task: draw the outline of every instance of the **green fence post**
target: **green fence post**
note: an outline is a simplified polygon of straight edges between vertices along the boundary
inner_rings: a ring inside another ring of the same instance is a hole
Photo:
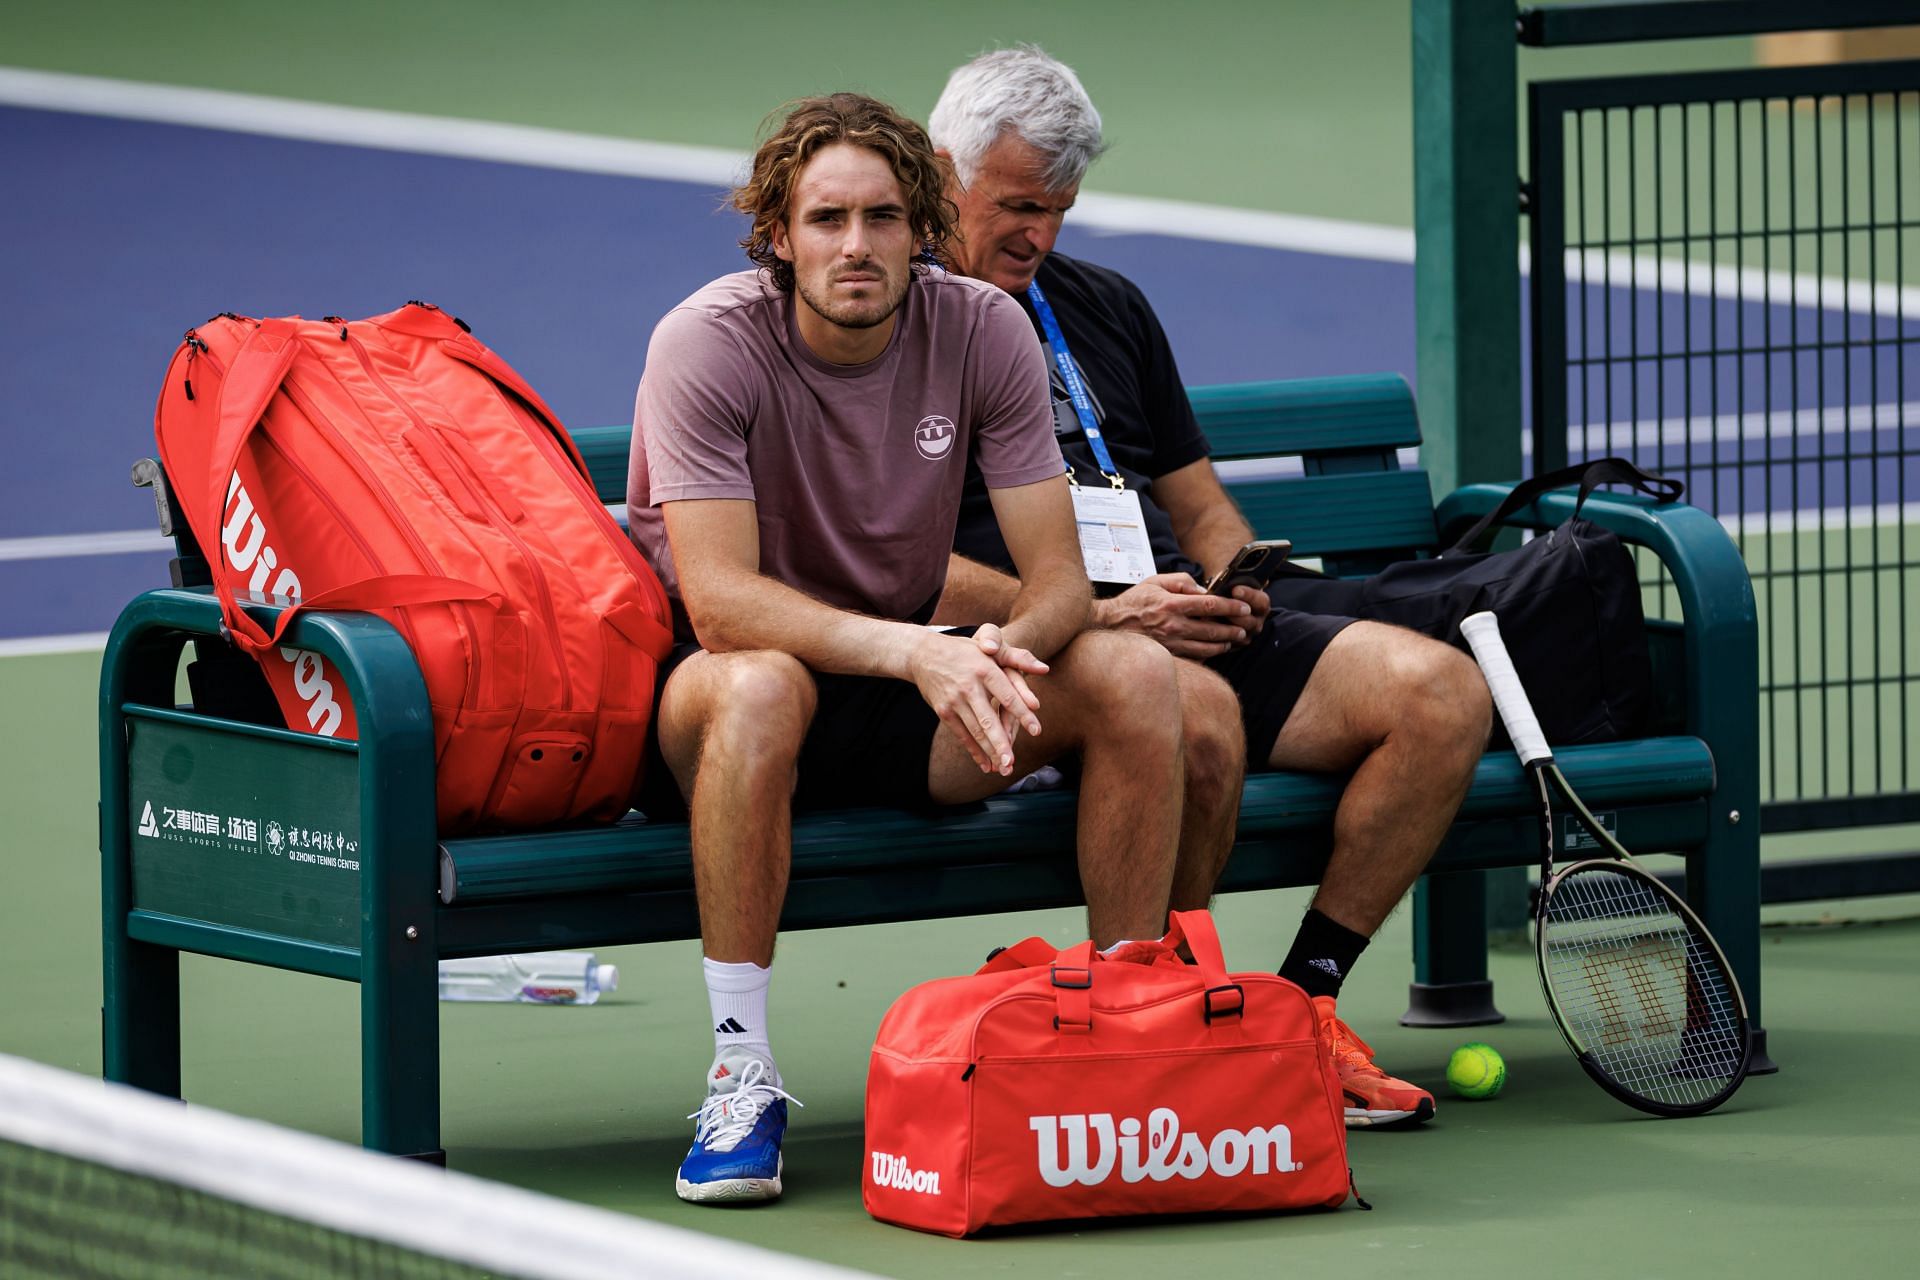
[[[1514,479],[1520,475],[1520,364],[1516,12],[1511,0],[1412,0],[1418,394],[1423,430],[1422,460],[1441,496],[1463,483]],[[1486,874],[1464,873],[1421,883],[1415,894],[1415,978],[1405,1022],[1410,1025],[1465,1025],[1499,1019],[1486,976]]]

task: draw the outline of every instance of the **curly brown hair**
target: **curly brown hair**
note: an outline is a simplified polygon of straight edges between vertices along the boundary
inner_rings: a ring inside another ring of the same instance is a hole
[[[924,128],[885,103],[863,95],[845,92],[796,100],[781,109],[785,116],[756,152],[748,180],[729,195],[731,205],[753,218],[750,231],[740,242],[750,260],[769,273],[775,286],[787,293],[794,288],[793,266],[776,255],[771,241],[774,226],[788,216],[798,176],[812,157],[827,146],[843,142],[869,148],[886,158],[905,195],[909,220],[933,258],[943,261],[959,215],[946,195],[947,165],[934,151]],[[911,269],[917,274],[925,270],[925,263],[917,259]]]

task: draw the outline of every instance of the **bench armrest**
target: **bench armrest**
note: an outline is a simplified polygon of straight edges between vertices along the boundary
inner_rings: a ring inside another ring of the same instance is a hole
[[[368,834],[361,859],[371,882],[407,876],[404,890],[382,883],[370,898],[400,903],[430,891],[436,834],[434,811],[434,718],[419,667],[400,632],[373,614],[313,612],[297,617],[284,642],[285,649],[308,649],[327,657],[343,678],[359,725],[359,770],[361,774],[361,830]],[[167,587],[135,596],[113,626],[100,667],[100,732],[103,777],[123,777],[125,737],[118,726],[124,704],[172,707],[181,649],[190,638],[222,636],[221,607],[206,587]],[[271,632],[281,613],[276,604],[245,604],[253,619]]]
[[[1582,509],[1583,517],[1617,534],[1625,543],[1649,548],[1668,570],[1681,603],[1686,697],[1684,704],[1688,730],[1709,743],[1719,769],[1721,809],[1739,810],[1747,821],[1758,821],[1759,733],[1757,614],[1750,578],[1738,547],[1716,518],[1686,503],[1658,503],[1642,495],[1595,492]],[[1445,499],[1435,513],[1443,545],[1450,545],[1472,522],[1497,508],[1512,484],[1475,484],[1459,489]],[[1571,487],[1547,493],[1506,520],[1510,527],[1545,529],[1560,525],[1573,514],[1577,491]]]
[[[285,637],[284,647],[311,650],[329,659],[344,679],[359,725],[359,749],[374,787],[383,790],[425,777],[427,796],[433,795],[434,747],[432,716],[423,678],[403,636],[383,619],[369,614],[313,612],[298,616]],[[127,701],[171,707],[179,653],[186,639],[224,636],[219,604],[208,588],[171,588],[144,592],[122,611],[109,638],[102,664],[102,715],[109,718]],[[282,608],[266,604],[246,604],[247,613],[271,632]]]

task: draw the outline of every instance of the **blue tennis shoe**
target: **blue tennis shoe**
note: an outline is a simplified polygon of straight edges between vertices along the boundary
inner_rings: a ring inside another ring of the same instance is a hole
[[[680,1166],[675,1189],[682,1200],[707,1203],[744,1203],[773,1201],[781,1196],[783,1167],[781,1144],[786,1126],[788,1100],[802,1106],[779,1087],[777,1073],[769,1059],[747,1048],[725,1050],[716,1058],[708,1078],[708,1095],[700,1110],[688,1117],[697,1121],[694,1143]]]

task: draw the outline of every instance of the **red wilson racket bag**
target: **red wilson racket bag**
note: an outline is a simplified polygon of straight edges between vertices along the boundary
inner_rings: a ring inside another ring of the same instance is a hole
[[[931,981],[906,992],[885,1015],[872,1055],[866,1098],[865,1208],[882,1221],[958,1237],[990,1227],[1034,1221],[1153,1214],[1339,1207],[1350,1193],[1343,1105],[1330,1053],[1305,992],[1275,974],[1228,974],[1209,914],[1175,913],[1172,932],[1161,942],[1137,944],[1106,960],[1087,942],[1060,953],[1036,937],[996,955],[974,976]],[[1198,963],[1182,964],[1172,949],[1186,940]]]
[[[285,610],[271,635],[239,607],[248,598],[378,614],[405,636],[421,669],[432,708],[440,827],[446,833],[615,818],[627,811],[642,761],[657,665],[671,648],[666,597],[656,577],[597,499],[576,446],[540,396],[459,322],[430,305],[413,304],[358,322],[218,317],[189,332],[170,365],[155,414],[158,449],[178,502],[209,563],[225,623],[236,646],[259,663],[290,728],[343,739],[359,735],[341,674],[318,655],[278,643],[299,608]]]

